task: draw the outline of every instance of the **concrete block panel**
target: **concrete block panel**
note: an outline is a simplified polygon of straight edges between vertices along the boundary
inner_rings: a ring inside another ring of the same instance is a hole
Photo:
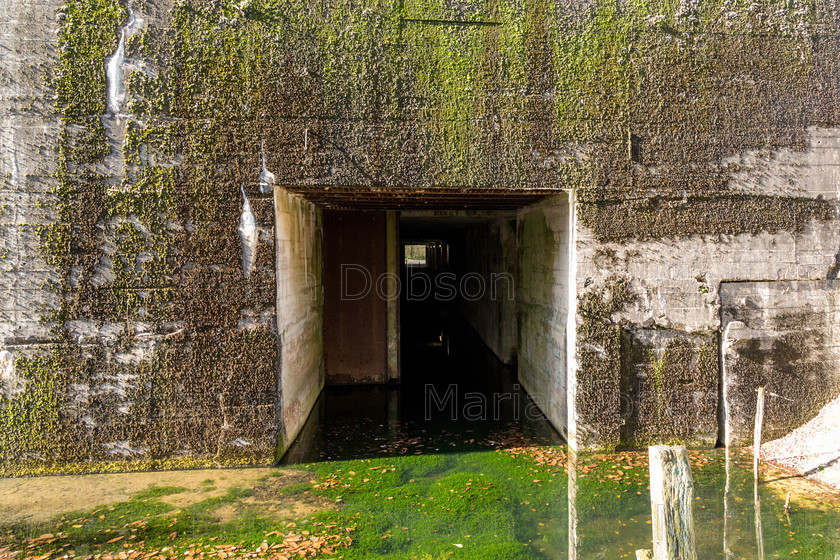
[[[746,445],[752,443],[757,387],[765,386],[764,440],[769,440],[783,436],[811,419],[823,406],[836,397],[840,389],[840,318],[837,305],[840,282],[824,281],[745,282],[722,283],[721,288],[723,395],[724,401],[723,419],[727,442],[732,445]]]
[[[716,334],[689,334],[679,331],[663,329],[640,329],[627,332],[622,341],[621,410],[621,446],[643,447],[648,445],[675,442],[691,446],[714,446],[718,436],[717,416],[719,376],[718,357],[718,339]]]

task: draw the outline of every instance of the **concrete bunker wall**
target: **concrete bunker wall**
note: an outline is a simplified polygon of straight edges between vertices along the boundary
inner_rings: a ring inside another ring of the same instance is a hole
[[[752,443],[757,388],[762,386],[766,388],[764,438],[771,439],[783,436],[812,419],[823,406],[837,398],[840,391],[840,313],[838,298],[840,287],[836,280],[768,282],[724,282],[720,290],[722,326],[722,382],[724,434],[727,442],[732,445],[748,445]]]
[[[517,327],[519,344],[518,373],[520,382],[554,426],[564,437],[568,435],[567,330],[570,295],[573,227],[568,192],[551,198],[545,202],[519,211],[517,215],[517,270],[516,283]]]
[[[835,287],[825,279],[835,278],[840,235],[836,162],[840,160],[840,134],[836,129],[812,129],[806,150],[751,153],[740,155],[741,173],[727,186],[732,195],[722,201],[692,196],[633,201],[615,199],[611,202],[582,198],[576,208],[580,219],[576,238],[577,340],[572,372],[577,390],[570,418],[578,427],[573,443],[580,449],[636,446],[673,441],[709,446],[724,438],[715,420],[723,381],[732,389],[724,412],[732,419],[734,442],[744,443],[745,424],[754,407],[754,389],[760,378],[776,387],[781,383],[811,402],[797,414],[770,413],[765,423],[768,434],[778,435],[807,420],[805,412],[827,399],[834,387],[835,340],[830,326]],[[787,338],[810,346],[803,354],[789,353],[785,359],[771,351]],[[724,353],[725,366],[721,375],[719,340],[726,325],[731,325]],[[800,375],[807,363],[820,360],[822,374]],[[739,355],[748,346],[756,350],[750,357]],[[744,374],[760,366],[763,373]]]
[[[280,341],[280,366],[278,378],[280,401],[277,423],[279,432],[276,451],[278,459],[298,435],[325,383],[323,322],[324,314],[322,239],[322,212],[315,205],[278,187],[275,191],[276,223],[277,311],[277,328]]]
[[[11,473],[265,461],[275,447],[279,361],[273,200],[259,193],[263,163],[280,184],[390,188],[566,188],[576,191],[575,270],[576,314],[567,331],[574,341],[567,388],[572,397],[568,430],[579,449],[677,439],[713,444],[713,426],[706,421],[719,387],[711,375],[720,325],[720,282],[823,280],[837,275],[837,213],[840,37],[835,5],[825,0],[799,11],[775,2],[741,4],[701,3],[686,12],[669,3],[538,1],[519,7],[509,3],[411,3],[399,14],[393,2],[373,1],[360,11],[345,4],[242,2],[73,0],[36,4],[11,0],[0,6],[5,69],[0,79],[2,264],[2,400],[2,471]],[[129,18],[130,6],[138,24],[127,39],[121,107],[112,110],[105,67]],[[250,233],[253,272],[242,275],[243,245],[236,228],[243,215],[243,189],[259,229]],[[283,393],[284,416],[300,402],[299,418],[316,388],[308,378]],[[659,390],[687,380],[690,403]],[[290,324],[313,334],[317,314]],[[503,25],[461,25],[479,14]],[[550,358],[522,351],[544,373]],[[542,320],[553,339],[560,327]],[[290,349],[300,339],[290,326]]]
[[[0,98],[0,231],[0,475],[265,463],[273,456],[277,437],[278,349],[275,324],[274,211],[272,200],[245,186],[250,201],[249,274],[243,274],[243,244],[236,227],[243,215],[242,181],[234,180],[211,152],[224,153],[232,147],[218,128],[202,126],[203,132],[179,130],[168,107],[149,120],[137,119],[126,101],[118,116],[108,109],[105,61],[115,51],[127,13],[117,2],[5,2],[0,9],[4,63]],[[172,27],[171,4],[160,2],[135,8],[137,32],[129,38],[129,55],[148,61],[149,74],[167,75],[169,63],[144,51],[137,39]]]

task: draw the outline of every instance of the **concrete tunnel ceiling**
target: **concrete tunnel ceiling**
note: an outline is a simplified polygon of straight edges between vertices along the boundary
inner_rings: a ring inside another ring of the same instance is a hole
[[[427,210],[419,210],[409,209],[401,211],[400,218],[400,237],[404,240],[443,237],[447,237],[455,235],[463,235],[472,229],[483,227],[503,219],[515,219],[515,210]]]
[[[494,189],[480,188],[468,189],[446,188],[394,188],[331,186],[286,186],[285,190],[301,196],[322,207],[332,209],[381,210],[513,210],[539,202],[549,196],[563,193],[563,189]]]

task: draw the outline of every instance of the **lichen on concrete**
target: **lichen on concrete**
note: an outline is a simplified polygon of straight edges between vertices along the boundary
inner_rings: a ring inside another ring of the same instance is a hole
[[[612,314],[620,310],[633,299],[628,289],[626,278],[611,276],[601,283],[579,293],[577,299],[579,323],[577,327],[578,344],[575,350],[577,361],[575,384],[574,416],[576,439],[573,445],[579,450],[616,448],[620,444],[621,360],[622,338],[624,334],[623,328],[612,320]]]
[[[642,447],[653,444],[675,444],[710,447],[716,444],[718,437],[717,415],[719,378],[717,338],[716,334],[689,334],[665,330],[636,330],[625,335],[622,346],[622,401],[621,405],[622,425],[621,446]]]

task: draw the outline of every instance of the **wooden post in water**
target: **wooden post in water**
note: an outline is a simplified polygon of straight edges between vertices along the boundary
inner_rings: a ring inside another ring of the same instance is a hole
[[[763,532],[761,514],[761,505],[758,490],[759,466],[762,430],[763,424],[765,388],[759,387],[757,391],[757,397],[753,447],[754,457],[754,497],[755,525],[758,553],[757,560],[764,560],[765,556],[764,551]]]
[[[697,560],[693,519],[693,479],[687,449],[682,446],[649,446],[650,485],[652,510],[653,560]]]
[[[754,433],[754,444],[753,448],[754,454],[754,479],[758,480],[758,475],[760,451],[762,430],[763,425],[764,405],[765,387],[759,387],[757,397],[756,411]]]
[[[757,560],[765,560],[764,546],[762,522],[761,507],[760,498],[758,492],[758,480],[756,476],[754,480],[754,502],[755,522],[755,526],[757,549]]]
[[[723,548],[724,558],[727,560],[734,557],[729,545],[729,538],[732,533],[732,517],[729,508],[729,500],[731,492],[731,467],[730,450],[728,446],[725,449],[725,465],[726,475],[723,499],[723,509],[724,513],[723,526]]]

